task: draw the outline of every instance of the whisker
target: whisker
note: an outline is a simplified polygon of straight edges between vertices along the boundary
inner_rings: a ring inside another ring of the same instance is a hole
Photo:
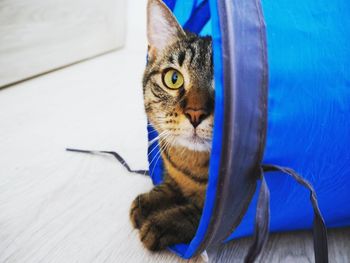
[[[166,131],[164,131],[161,135],[156,138],[155,138],[150,142],[152,143],[149,143],[148,147],[152,145],[153,144],[158,141],[159,138],[159,141],[165,140],[167,135],[171,135],[167,133],[164,135],[165,132],[168,132]],[[148,154],[147,156],[148,156],[155,150],[153,149],[157,149],[157,147],[154,147]],[[164,136],[166,137],[161,138],[161,136],[165,135]]]
[[[157,158],[158,160],[158,158],[161,154],[161,150],[160,148],[153,158],[149,164],[149,166],[150,168],[152,164]],[[153,171],[155,167],[155,165],[152,170],[152,174],[151,172],[150,175],[153,175]]]
[[[160,157],[161,157],[161,154],[159,154],[157,159],[150,174],[151,174],[152,177],[153,175],[153,173],[156,166],[158,162]]]
[[[157,159],[150,174],[152,177],[153,175],[153,173],[158,161],[159,161],[159,159],[161,156],[162,152],[166,149],[169,144],[167,141],[166,141],[164,145],[163,145],[159,151],[159,154]]]
[[[150,131],[147,131],[149,135],[150,134],[158,131],[154,129]],[[150,127],[151,127],[151,126],[150,125]],[[152,127],[153,129],[153,126]]]
[[[157,142],[160,137],[158,136],[156,137],[149,142],[148,143],[148,147],[149,147],[156,142]]]
[[[165,140],[166,140],[166,137],[167,139],[170,135],[171,134],[167,134],[162,138],[160,138],[160,142],[161,142]],[[156,149],[158,148],[156,147],[154,147],[148,154],[148,158],[152,152]],[[150,163],[151,165],[152,160]],[[161,150],[160,148],[159,152]],[[156,156],[158,153],[155,155]]]
[[[165,136],[164,138],[162,138],[160,142],[163,142],[164,140],[165,142],[165,143],[164,145],[161,145],[159,149],[159,150],[155,156],[151,161],[150,164],[152,163],[157,156],[157,155],[162,153],[162,149],[163,150],[165,145],[167,144],[165,140],[171,135],[169,135]]]

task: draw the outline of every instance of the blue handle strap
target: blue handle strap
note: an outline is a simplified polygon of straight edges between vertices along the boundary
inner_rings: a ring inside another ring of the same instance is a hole
[[[262,182],[259,195],[255,223],[254,241],[247,254],[245,261],[247,263],[255,260],[261,251],[267,240],[270,216],[269,213],[269,193],[263,174],[265,172],[281,172],[289,175],[296,181],[310,191],[310,198],[314,212],[313,235],[314,244],[315,262],[318,263],[329,263],[328,254],[327,229],[325,223],[318,205],[316,193],[311,184],[292,169],[280,166],[268,164],[264,164],[262,167],[261,182]]]
[[[263,174],[263,169],[261,169],[261,185],[258,200],[256,213],[255,218],[255,222],[253,242],[250,247],[244,261],[245,263],[249,263],[254,262],[261,252],[268,239],[270,220],[270,193]]]

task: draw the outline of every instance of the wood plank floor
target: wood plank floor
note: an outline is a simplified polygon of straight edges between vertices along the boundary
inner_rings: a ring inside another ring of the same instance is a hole
[[[314,256],[312,235],[311,232],[298,232],[294,233],[286,233],[272,234],[263,252],[256,262],[279,262],[292,263],[296,262],[299,263],[314,262]],[[345,229],[335,229],[329,230],[329,256],[330,262],[350,262],[350,228]],[[211,259],[215,262],[220,262],[224,263],[233,262],[243,262],[242,260],[251,242],[250,237],[232,242],[224,246],[213,251]]]

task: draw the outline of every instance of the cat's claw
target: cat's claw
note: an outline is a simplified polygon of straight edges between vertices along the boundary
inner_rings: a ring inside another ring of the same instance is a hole
[[[146,221],[148,222],[145,222],[140,230],[140,239],[141,241],[148,250],[155,251],[160,250],[166,247],[166,245],[162,247],[161,241],[159,237],[159,231],[157,228],[157,226],[150,221]]]
[[[197,227],[191,224],[189,218],[184,218],[183,214],[179,213],[180,209],[176,208],[172,208],[158,212],[149,216],[143,223],[142,227],[140,229],[140,239],[146,248],[152,251],[156,251],[164,249],[169,246],[179,243],[186,243],[190,242],[194,235]]]
[[[143,223],[146,218],[145,211],[143,211],[142,196],[142,195],[140,195],[136,197],[131,206],[130,212],[129,217],[130,215],[130,219],[134,227],[134,228],[139,229],[141,228]]]

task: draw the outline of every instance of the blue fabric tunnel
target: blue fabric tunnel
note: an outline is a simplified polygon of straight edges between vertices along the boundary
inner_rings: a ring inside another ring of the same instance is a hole
[[[189,258],[203,251],[209,246],[254,234],[254,224],[261,179],[251,176],[261,164],[271,164],[291,168],[312,184],[317,194],[319,207],[327,227],[350,226],[350,14],[350,1],[346,0],[297,0],[293,1],[253,0],[164,0],[185,29],[203,35],[211,35],[213,39],[215,84],[215,110],[214,133],[210,165],[209,180],[204,210],[197,233],[191,243],[174,245],[171,249],[184,258]],[[270,191],[270,232],[312,229],[314,213],[309,200],[309,192],[280,172],[265,172],[265,178]],[[163,169],[161,158],[156,162],[152,162],[156,157],[156,143],[149,147],[150,174],[155,185],[161,182]],[[154,131],[150,137],[150,141],[156,137]]]

